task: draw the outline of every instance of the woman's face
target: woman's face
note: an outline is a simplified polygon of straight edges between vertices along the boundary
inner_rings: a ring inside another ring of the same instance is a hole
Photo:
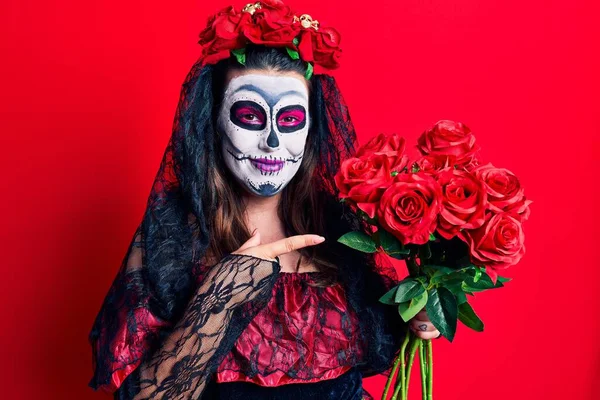
[[[300,167],[310,124],[309,111],[309,92],[305,78],[297,73],[285,73],[256,70],[245,70],[229,74],[217,123],[222,137],[222,153],[227,166],[239,182],[251,193],[262,196],[271,196],[277,194],[288,184]]]

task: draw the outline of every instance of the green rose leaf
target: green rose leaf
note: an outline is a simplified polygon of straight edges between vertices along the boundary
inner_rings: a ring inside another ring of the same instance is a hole
[[[398,304],[398,310],[403,320],[407,322],[415,316],[418,312],[422,310],[425,306],[428,300],[428,295],[427,291],[423,291],[421,294],[415,297],[408,301]]]
[[[463,324],[472,329],[478,332],[482,332],[484,329],[484,325],[480,318],[476,314],[471,306],[467,301],[458,305],[458,318]]]
[[[451,278],[460,276],[454,270],[448,267],[438,266],[427,266],[428,268],[432,268],[433,275],[431,277],[431,283],[434,284],[440,283],[440,282],[449,280]]]
[[[363,232],[355,231],[344,234],[337,241],[349,247],[362,252],[369,253],[374,253],[376,250],[376,244],[370,236]]]
[[[455,334],[457,325],[458,309],[457,303],[455,298],[451,291],[443,287],[429,289],[429,297],[425,307],[428,316],[433,324],[441,333],[445,337],[452,343]]]
[[[410,250],[404,248],[400,241],[391,234],[385,230],[381,228],[376,232],[379,244],[387,254],[391,257],[398,259],[404,259],[410,254]]]
[[[467,298],[465,293],[461,291],[457,293],[452,292],[455,296],[457,301],[457,303],[460,307],[460,305],[467,302]]]
[[[423,292],[425,291],[425,288],[421,282],[411,278],[406,278],[399,283],[395,298],[395,302],[400,303],[408,301],[415,297],[419,296]]]
[[[390,290],[382,296],[379,300],[382,303],[390,305],[394,305],[396,304],[395,300],[395,296],[398,288],[398,286],[396,286]]]
[[[429,235],[429,241],[435,241],[436,239],[435,235],[432,233]]]
[[[495,285],[491,280],[491,279],[486,273],[482,273],[480,277],[476,282],[473,277],[469,276],[468,278],[464,280],[462,287],[465,292],[479,292],[490,289],[499,288],[504,286],[502,282],[498,280]]]
[[[482,274],[481,268],[475,267],[475,275],[473,280],[474,282],[478,282]]]
[[[454,296],[456,297],[457,303],[459,305],[467,301],[467,298],[465,293],[462,289],[461,284],[461,282],[454,282],[450,283],[444,283],[444,287],[451,291]]]

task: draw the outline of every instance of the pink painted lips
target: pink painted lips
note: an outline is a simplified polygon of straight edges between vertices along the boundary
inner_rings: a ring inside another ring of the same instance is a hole
[[[282,169],[285,165],[285,161],[281,160],[265,158],[256,158],[250,160],[253,166],[263,172],[276,172]]]

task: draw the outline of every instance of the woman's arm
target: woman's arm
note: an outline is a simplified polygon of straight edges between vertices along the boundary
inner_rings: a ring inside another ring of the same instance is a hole
[[[221,360],[215,359],[216,354],[230,324],[233,314],[237,309],[269,292],[279,271],[279,263],[247,255],[231,254],[215,265],[208,274],[203,284],[199,287],[178,323],[149,359],[142,362],[140,366],[140,391],[133,399],[199,399],[211,374]]]
[[[238,308],[254,300],[264,301],[268,296],[280,267],[277,262],[243,254],[230,254],[213,267],[202,284],[197,290],[180,320],[152,356],[140,364],[140,391],[133,399],[199,399],[210,376],[225,354],[217,354],[220,345],[226,334],[233,316]]]

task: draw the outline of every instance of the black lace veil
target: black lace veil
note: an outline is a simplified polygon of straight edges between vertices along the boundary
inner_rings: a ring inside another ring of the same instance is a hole
[[[194,64],[183,83],[171,136],[152,186],[142,219],[134,233],[121,265],[96,318],[89,336],[93,356],[94,374],[89,384],[94,389],[102,388],[115,393],[115,398],[131,399],[139,388],[139,365],[166,336],[181,316],[194,291],[207,275],[208,267],[200,264],[209,244],[210,217],[215,212],[216,200],[206,178],[208,169],[216,167],[213,88],[215,65],[202,66],[200,60]],[[348,301],[361,320],[361,331],[367,346],[366,357],[359,365],[366,376],[388,370],[401,341],[398,315],[376,301],[391,284],[392,271],[383,271],[372,256],[356,252],[337,243],[337,238],[352,229],[360,229],[362,223],[337,200],[333,178],[342,160],[353,154],[356,136],[347,108],[333,77],[319,74],[311,78],[311,101],[313,125],[309,134],[315,135],[318,146],[318,165],[313,181],[323,194],[323,205],[326,209],[327,247],[339,264],[339,279],[345,284]],[[232,325],[211,364],[215,368],[257,310],[247,309],[231,321]]]

